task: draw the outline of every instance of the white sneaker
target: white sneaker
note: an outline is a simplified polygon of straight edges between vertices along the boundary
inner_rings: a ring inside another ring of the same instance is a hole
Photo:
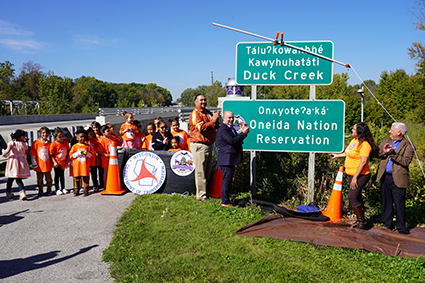
[[[56,193],[56,195],[63,195],[64,194],[61,190],[57,190]]]
[[[62,190],[63,194],[69,194],[69,190],[65,189]]]
[[[19,193],[20,197],[20,200],[26,200],[27,198],[27,196],[25,190],[21,190]]]

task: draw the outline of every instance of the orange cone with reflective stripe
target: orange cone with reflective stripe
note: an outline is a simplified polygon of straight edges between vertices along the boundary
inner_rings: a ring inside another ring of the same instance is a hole
[[[100,192],[100,194],[119,195],[123,194],[127,190],[122,190],[121,187],[121,183],[119,173],[117,150],[115,146],[114,145],[111,149],[110,153],[108,171],[106,186],[105,190]]]
[[[325,212],[322,212],[322,214],[330,218],[332,222],[344,221],[344,218],[341,217],[341,207],[342,191],[342,187],[343,175],[344,167],[340,166],[330,198]]]

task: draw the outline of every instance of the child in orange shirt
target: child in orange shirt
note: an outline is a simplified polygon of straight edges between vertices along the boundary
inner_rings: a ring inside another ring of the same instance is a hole
[[[186,150],[189,151],[189,143],[190,145],[189,137],[186,131],[183,130],[179,128],[180,126],[179,121],[178,119],[174,119],[171,124],[172,132],[171,132],[173,136],[178,136],[179,138],[179,146],[182,150]]]
[[[170,151],[175,152],[183,150],[179,147],[179,138],[180,137],[176,136],[174,137],[170,140],[172,148],[171,148],[167,151]]]
[[[154,123],[151,123],[147,125],[147,130],[148,134],[145,139],[144,143],[141,149],[154,150],[152,147],[152,139],[153,135],[156,131],[156,127]]]
[[[121,141],[118,135],[114,134],[115,129],[113,125],[110,123],[106,123],[105,125],[109,126],[111,130],[111,134],[110,138],[115,141],[115,145],[117,148],[118,149],[116,150],[124,148],[122,146],[122,145]],[[102,132],[101,133],[102,135]]]
[[[62,130],[59,127],[54,130],[53,135],[55,140],[51,143],[49,152],[52,158],[53,165],[55,174],[54,177],[54,182],[56,190],[56,194],[59,195],[70,193],[65,187],[65,180],[64,171],[68,166],[69,161],[68,154],[69,149],[70,149],[68,141],[65,138]]]
[[[32,143],[30,154],[33,167],[37,175],[37,179],[38,195],[40,198],[43,194],[43,176],[45,177],[47,185],[47,190],[45,195],[51,195],[52,180],[51,175],[52,165],[52,161],[49,152],[51,142],[48,139],[50,135],[50,130],[46,127],[41,127],[38,132],[39,138]]]
[[[84,194],[83,192],[84,197],[89,195],[89,187],[90,165],[90,159],[93,154],[90,146],[86,144],[86,131],[83,129],[79,129],[76,133],[77,144],[73,145],[69,153],[69,156],[73,164],[74,188],[73,195],[78,197],[81,186],[83,181]]]
[[[121,127],[119,131],[119,133],[122,137],[123,143],[122,141],[122,146],[125,148],[137,148],[136,145],[136,141],[137,135],[139,131],[137,127],[134,123],[134,119],[132,113],[127,112],[123,110],[123,114],[125,121],[125,122]]]
[[[143,147],[144,142],[146,138],[144,133],[141,130],[141,122],[137,120],[134,120],[134,124],[138,129],[138,133],[136,134],[135,141],[135,145],[137,149],[142,149]]]
[[[90,159],[90,174],[92,179],[93,185],[93,190],[94,192],[98,192],[103,185],[103,168],[101,173],[99,169],[100,167],[101,169],[101,161],[100,163],[101,155],[98,153],[103,151],[102,146],[96,136],[93,129],[92,128],[88,128],[87,133],[88,142],[87,143],[90,147],[93,154]],[[98,179],[101,181],[99,187],[99,183]],[[99,174],[98,176],[98,172],[99,170]],[[99,175],[99,179],[98,178]]]
[[[106,183],[108,171],[109,163],[109,158],[111,150],[112,147],[116,147],[116,143],[115,142],[111,137],[112,136],[111,132],[111,128],[107,125],[103,125],[102,127],[101,125],[100,132],[102,133],[102,137],[99,141],[101,145],[102,151],[98,152],[101,156],[101,164],[104,171],[103,177],[104,183],[104,190],[106,187]]]
[[[96,136],[96,138],[98,138],[99,139],[101,135],[100,131],[99,130],[101,126],[99,122],[95,121],[94,120],[91,124],[91,128],[92,128]]]

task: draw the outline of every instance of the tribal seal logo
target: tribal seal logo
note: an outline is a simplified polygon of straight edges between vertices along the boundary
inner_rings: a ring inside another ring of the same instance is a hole
[[[170,161],[170,166],[174,173],[179,176],[187,176],[191,174],[194,170],[194,164],[192,155],[189,151],[183,150],[179,151],[177,151],[172,157]]]
[[[149,194],[153,193],[159,189],[163,184],[165,180],[166,174],[166,168],[164,163],[161,158],[157,155],[151,152],[147,151],[143,151],[131,156],[129,160],[125,164],[123,172],[123,179],[128,189],[137,194]]]
[[[245,123],[245,122],[244,118],[240,115],[235,115],[234,118],[233,127],[236,131],[238,135],[239,134],[241,133],[241,123]]]

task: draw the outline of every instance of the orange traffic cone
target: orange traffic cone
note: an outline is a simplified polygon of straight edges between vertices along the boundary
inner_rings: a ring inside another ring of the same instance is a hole
[[[222,174],[222,170],[220,169],[216,169],[214,173],[212,182],[210,190],[208,194],[210,196],[216,198],[221,198],[221,188],[223,176]]]
[[[121,190],[121,185],[119,173],[118,159],[117,154],[117,150],[115,146],[114,145],[111,149],[109,161],[108,172],[107,180],[106,184],[106,188],[105,190],[100,192],[100,194],[104,194],[117,195],[123,194],[127,190]]]
[[[344,167],[340,166],[330,198],[325,212],[322,212],[322,214],[330,218],[332,222],[344,221],[344,218],[341,217],[341,210],[342,188],[342,184]]]

